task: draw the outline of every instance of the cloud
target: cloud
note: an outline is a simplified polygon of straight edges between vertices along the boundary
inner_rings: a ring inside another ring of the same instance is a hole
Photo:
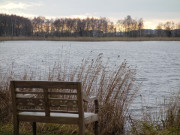
[[[0,6],[0,9],[3,10],[3,9],[6,10],[19,9],[25,9],[31,6],[31,5],[24,3],[18,2],[20,3],[14,3],[10,2],[12,3],[8,3]]]
[[[37,7],[42,5],[42,3],[36,2],[38,3],[26,2],[12,2],[8,1],[10,2],[1,3],[0,8],[0,13],[13,14],[14,14],[27,17],[31,17],[36,16],[31,13],[28,13],[28,10],[33,9],[31,8]]]
[[[43,4],[39,3],[35,3],[25,2],[27,3],[20,2],[16,3],[18,2],[14,3],[16,2],[10,2],[0,5],[0,9],[3,10],[7,10],[22,9],[27,9],[27,8],[36,6],[40,6]]]
[[[9,12],[18,11],[27,10],[29,8],[37,6],[41,6],[43,4],[39,3],[25,2],[7,2],[5,3],[0,5],[0,12]]]

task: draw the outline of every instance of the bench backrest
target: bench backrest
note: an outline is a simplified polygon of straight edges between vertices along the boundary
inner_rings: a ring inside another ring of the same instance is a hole
[[[25,111],[28,112],[45,112],[45,117],[49,117],[51,112],[60,113],[60,112],[67,113],[75,113],[79,114],[79,117],[83,118],[84,111],[83,110],[83,103],[81,87],[81,82],[62,82],[42,81],[11,81],[10,84],[12,97],[12,101],[13,109],[16,116],[19,112]]]

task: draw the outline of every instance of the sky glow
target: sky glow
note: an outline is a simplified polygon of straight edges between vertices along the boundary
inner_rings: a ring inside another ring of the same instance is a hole
[[[39,16],[43,16],[47,18],[54,18],[52,19],[63,17],[79,18],[94,17],[106,17],[115,23],[117,20],[125,18],[127,15],[131,15],[131,17],[136,19],[143,18],[144,22],[145,28],[149,28],[154,29],[156,25],[160,23],[164,23],[167,21],[173,21],[176,23],[180,23],[180,0],[87,0],[50,0],[0,0],[0,13],[13,14],[31,18]]]

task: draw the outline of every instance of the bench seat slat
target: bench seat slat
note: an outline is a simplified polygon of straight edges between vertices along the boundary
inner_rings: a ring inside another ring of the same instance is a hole
[[[45,110],[44,110],[40,109],[42,110],[38,109],[34,110],[35,109],[19,109],[17,110],[20,114],[20,112],[45,112]],[[56,110],[51,110],[51,113],[67,113],[78,114],[78,112],[76,111],[70,111]]]
[[[32,122],[36,122],[51,123],[55,123],[60,124],[58,123],[65,124],[78,124],[79,121],[78,118],[66,118],[62,119],[62,117],[57,118],[59,117],[52,117],[38,116],[29,116],[19,115],[18,118],[19,116],[19,120],[23,121]]]
[[[52,113],[51,111],[50,116],[51,117],[47,117],[45,116],[45,112],[20,112],[19,114],[18,112],[19,118],[20,119],[21,119],[25,121],[28,120],[29,122],[31,118],[37,122],[43,122],[47,120],[49,121],[53,120],[51,121],[59,123],[58,122],[58,121],[61,122],[65,121],[64,122],[64,124],[69,123],[71,123],[71,125],[74,121],[74,124],[77,124],[79,118],[79,114],[65,113]],[[98,115],[94,113],[91,113],[87,112],[89,113],[84,113],[84,119],[86,124],[91,123],[93,121],[97,121],[98,119]]]
[[[55,112],[52,113],[51,111],[50,116],[53,117],[63,117],[78,118],[79,116],[79,114],[75,114],[61,113],[53,113]],[[45,112],[19,112],[18,115],[31,116],[45,116]],[[98,114],[87,112],[84,113],[84,118],[86,118],[90,117],[94,115],[96,115]]]

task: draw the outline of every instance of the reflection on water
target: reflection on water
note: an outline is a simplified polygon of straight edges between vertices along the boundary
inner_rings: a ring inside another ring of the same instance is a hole
[[[117,56],[120,55],[122,62],[125,58],[130,66],[137,69],[137,81],[142,82],[141,92],[136,96],[142,96],[144,101],[146,101],[147,107],[153,108],[157,103],[156,101],[164,98],[169,96],[172,91],[176,91],[180,90],[180,41],[157,41],[135,42],[73,42],[51,41],[7,41],[5,42],[0,42],[0,72],[1,78],[8,69],[11,69],[13,62],[13,69],[16,74],[21,74],[26,69],[37,70],[41,71],[41,75],[48,70],[55,62],[59,61],[63,62],[61,58],[69,59],[69,64],[76,65],[81,62],[83,58],[87,58],[90,54],[95,57],[101,52],[106,58],[110,57],[112,60],[116,61]],[[141,98],[137,98],[135,102],[132,107],[136,109],[141,108]]]

